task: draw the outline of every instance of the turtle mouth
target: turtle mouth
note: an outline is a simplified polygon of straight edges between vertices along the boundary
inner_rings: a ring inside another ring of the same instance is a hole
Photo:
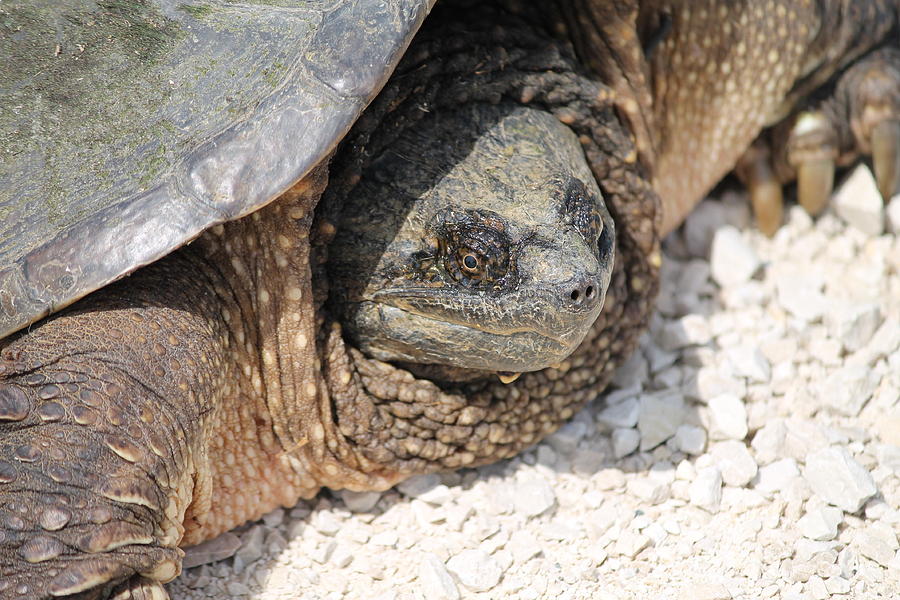
[[[572,322],[562,333],[557,329],[551,332],[544,327],[521,325],[513,326],[498,322],[497,315],[482,303],[456,303],[454,310],[434,311],[427,308],[438,302],[435,291],[403,288],[379,291],[374,299],[362,301],[357,305],[355,319],[376,324],[385,335],[358,340],[360,349],[381,360],[444,365],[478,370],[516,373],[539,370],[557,363],[569,356],[580,344],[597,315],[585,314],[579,326]],[[428,300],[423,307],[419,302],[424,297]],[[531,309],[540,312],[533,304]]]
[[[505,297],[503,302],[486,302],[484,298],[460,295],[448,296],[447,289],[440,287],[398,287],[376,291],[372,296],[371,301],[427,319],[479,331],[488,334],[507,337],[526,333],[543,337],[563,347],[571,346],[574,339],[579,342],[598,315],[602,306],[587,306],[562,314],[548,309],[547,299],[538,294],[530,294],[530,299],[520,292],[511,297]]]
[[[566,344],[533,331],[524,331],[497,333],[476,327],[469,323],[456,323],[383,304],[373,304],[372,308],[378,312],[380,320],[396,331],[396,325],[402,323],[409,335],[394,334],[390,339],[363,349],[386,360],[445,365],[487,371],[520,372],[540,370],[558,362],[570,354],[578,344]]]

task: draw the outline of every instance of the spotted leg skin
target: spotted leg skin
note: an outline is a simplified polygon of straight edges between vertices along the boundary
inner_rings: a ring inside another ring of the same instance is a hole
[[[188,271],[177,260],[160,263],[131,278],[126,285],[115,285],[8,344],[0,356],[0,599],[11,600],[59,597],[161,599],[167,597],[160,584],[179,575],[182,552],[179,548],[192,503],[202,502],[209,470],[201,438],[209,425],[220,377],[224,334],[209,313],[218,303],[195,269]],[[195,274],[194,278],[171,277],[174,268]]]

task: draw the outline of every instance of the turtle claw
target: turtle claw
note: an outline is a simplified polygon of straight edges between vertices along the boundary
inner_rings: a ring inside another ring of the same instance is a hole
[[[109,596],[109,600],[169,600],[169,596],[164,587],[157,581],[148,579],[142,576],[136,576],[117,587]]]
[[[783,222],[783,195],[781,185],[773,178],[749,185],[752,207],[757,224],[761,232],[768,237],[773,237]]]
[[[874,172],[878,188],[885,202],[889,202],[893,195],[900,191],[900,120],[884,120],[873,129],[871,143]]]
[[[834,182],[835,160],[828,158],[807,160],[797,166],[797,194],[799,204],[812,216],[817,216],[823,211],[833,190]]]
[[[800,114],[790,132],[787,146],[788,152],[788,161],[796,173],[798,201],[811,216],[817,216],[823,211],[833,190],[835,163],[837,156],[837,133],[834,125],[822,111],[813,111]]]
[[[498,372],[497,375],[501,382],[505,384],[510,384],[517,380],[520,377],[521,373],[517,372]]]
[[[761,142],[757,142],[749,149],[740,160],[736,168],[737,174],[746,186],[750,194],[752,208],[758,227],[762,233],[768,237],[772,237],[777,231],[783,220],[783,199],[782,186],[774,174],[771,162],[771,154],[767,145]]]

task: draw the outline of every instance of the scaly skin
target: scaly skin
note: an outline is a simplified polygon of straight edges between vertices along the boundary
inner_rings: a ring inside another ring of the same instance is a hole
[[[580,131],[585,104],[553,105],[553,74],[527,79],[537,87],[504,88],[505,97],[550,110],[582,136],[589,161],[615,220],[619,235],[616,262],[604,309],[576,353],[555,367],[526,374],[509,386],[491,378],[441,385],[365,356],[343,341],[340,327],[324,305],[329,283],[321,274],[334,227],[325,218],[314,222],[313,209],[326,184],[323,166],[266,209],[207,233],[194,244],[2,344],[0,372],[0,598],[165,598],[161,585],[179,573],[180,546],[197,543],[274,508],[314,494],[321,486],[382,490],[413,473],[485,463],[512,455],[555,429],[604,387],[613,369],[630,353],[651,309],[659,260],[658,240],[734,164],[763,127],[790,116],[798,102],[881,41],[896,24],[898,2],[811,2],[807,1],[594,3],[573,0],[559,8],[569,27],[554,30],[571,39],[582,59],[612,90],[597,85],[595,99],[612,98],[635,145],[610,120]],[[643,48],[653,45],[663,9],[672,16],[672,29],[645,58]],[[529,61],[512,48],[496,62],[513,73]],[[660,225],[657,198],[647,179],[664,200],[665,223]],[[435,28],[448,17],[434,15]]]

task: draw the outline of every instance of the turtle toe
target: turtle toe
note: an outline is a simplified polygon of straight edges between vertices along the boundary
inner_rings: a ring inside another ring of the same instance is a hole
[[[900,114],[898,118],[882,120],[873,130],[872,137],[872,159],[875,175],[879,190],[886,203],[891,197],[900,191]]]
[[[776,176],[772,166],[770,146],[763,139],[759,139],[748,149],[739,161],[735,169],[736,173],[746,186],[749,192],[753,211],[758,228],[767,236],[773,236],[783,223],[784,203],[782,185]]]
[[[110,595],[109,600],[169,600],[169,596],[162,584],[157,581],[141,576],[135,576],[118,586]]]
[[[790,133],[787,144],[787,162],[795,172],[797,188],[797,201],[810,215],[817,216],[823,211],[834,188],[834,173],[838,156],[837,140],[838,136],[838,125],[823,111],[817,110],[800,113]]]

